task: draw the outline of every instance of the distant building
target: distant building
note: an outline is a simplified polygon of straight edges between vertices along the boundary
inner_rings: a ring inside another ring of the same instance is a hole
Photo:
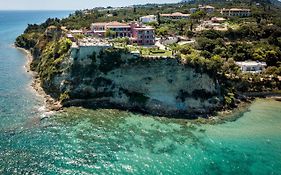
[[[248,61],[242,61],[244,62],[236,62],[237,65],[240,66],[241,70],[244,72],[258,73],[264,70],[267,65],[265,62]]]
[[[189,19],[190,15],[191,14],[185,14],[178,12],[174,12],[176,13],[168,14],[160,14],[160,17],[164,19],[171,20],[176,20],[185,19]]]
[[[199,4],[199,8],[198,6],[199,10],[201,10],[207,13],[213,13],[215,11],[215,7],[207,5],[204,6],[200,5]]]
[[[73,42],[75,42],[76,41],[75,37],[71,34],[66,34],[66,37],[72,41]]]
[[[162,38],[160,39],[160,43],[164,45],[168,45],[176,43],[180,40],[179,39],[178,37],[165,37],[167,38]]]
[[[223,8],[222,10],[221,8],[221,14],[225,16],[235,17],[234,16],[240,17],[244,17],[251,16],[251,10],[249,9],[245,9],[235,8],[227,9]]]
[[[88,31],[83,29],[84,30],[80,29],[82,30],[70,30],[69,32],[73,35],[81,35],[79,34],[83,35],[81,34],[87,34]]]
[[[191,14],[195,13],[198,9],[196,8],[190,8],[190,10],[189,10]]]
[[[156,22],[157,21],[157,17],[154,15],[149,15],[141,17],[140,18],[140,22],[145,23]]]
[[[226,19],[221,17],[215,17],[211,18],[211,21],[214,23],[222,23],[226,21]]]
[[[116,33],[114,37],[117,38],[128,37],[132,43],[134,43],[140,45],[151,45],[155,44],[155,30],[154,28],[149,26],[145,26],[141,24],[135,23],[134,22],[129,24],[125,23],[113,22],[109,22],[111,23],[92,23],[91,28],[93,35],[101,37],[106,37],[105,35],[107,30],[109,30]]]

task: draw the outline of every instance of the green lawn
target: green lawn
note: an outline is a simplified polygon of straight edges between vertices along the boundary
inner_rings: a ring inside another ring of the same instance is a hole
[[[163,50],[152,48],[141,48],[140,51],[142,55],[147,56],[162,56],[171,57],[172,55],[172,51],[167,50]]]

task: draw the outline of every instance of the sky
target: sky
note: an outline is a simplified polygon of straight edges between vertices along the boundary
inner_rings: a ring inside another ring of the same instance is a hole
[[[82,9],[105,6],[103,7],[111,6],[116,7],[132,5],[136,4],[157,3],[172,3],[181,1],[179,0],[0,0],[0,10],[71,10]]]

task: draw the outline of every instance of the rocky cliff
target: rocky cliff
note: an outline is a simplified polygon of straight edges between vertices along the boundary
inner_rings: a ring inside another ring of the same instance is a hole
[[[80,106],[92,108],[101,107],[110,108],[114,107],[142,112],[156,115],[173,116],[181,116],[192,117],[200,115],[207,115],[222,107],[223,99],[221,92],[221,88],[216,79],[203,72],[189,66],[176,59],[168,58],[149,59],[131,55],[126,50],[121,49],[90,47],[71,48],[69,54],[61,64],[62,72],[54,75],[51,79],[43,82],[44,88],[52,92],[54,96],[62,100],[64,106]]]

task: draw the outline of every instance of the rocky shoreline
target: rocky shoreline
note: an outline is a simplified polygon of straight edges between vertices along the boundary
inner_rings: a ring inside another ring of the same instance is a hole
[[[15,47],[20,50],[26,54],[27,62],[25,66],[26,71],[30,73],[31,73],[33,79],[31,85],[31,86],[37,93],[40,96],[44,99],[44,105],[46,108],[46,112],[58,111],[62,110],[62,104],[58,101],[53,98],[45,92],[41,85],[41,81],[37,73],[38,72],[35,72],[30,69],[30,65],[33,59],[33,57],[30,51],[27,50],[19,47]]]

